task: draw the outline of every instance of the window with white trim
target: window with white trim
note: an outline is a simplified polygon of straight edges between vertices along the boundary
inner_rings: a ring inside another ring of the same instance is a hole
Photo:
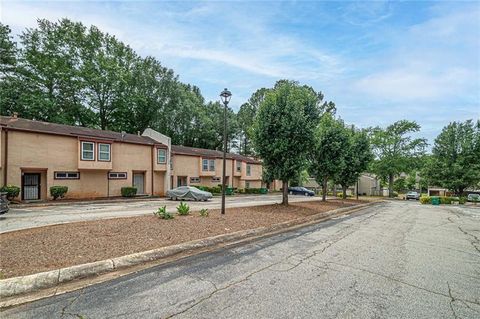
[[[247,181],[245,184],[245,188],[248,188],[246,189],[250,188],[250,182]]]
[[[79,179],[80,177],[80,173],[78,172],[61,172],[58,171],[54,172],[54,179]]]
[[[251,165],[249,164],[247,164],[246,169],[246,174],[247,176],[251,176]]]
[[[81,159],[84,160],[88,160],[92,161],[95,160],[95,144],[94,142],[90,142],[82,141],[81,144]]]
[[[209,171],[215,171],[215,161],[214,159],[210,159],[209,162]]]
[[[98,143],[98,160],[101,161],[110,161],[111,155],[111,146],[110,144],[102,143]]]
[[[236,170],[237,172],[241,172],[241,170],[242,162],[240,161],[236,161]]]
[[[190,183],[194,184],[199,183],[200,183],[200,178],[198,177],[190,177]]]
[[[209,164],[209,160],[207,159],[202,159],[202,171],[208,171]]]
[[[212,177],[212,183],[220,183],[221,182],[221,178],[219,177]]]
[[[157,151],[157,163],[160,164],[164,164],[166,163],[167,153],[166,149],[160,148],[158,148]]]
[[[108,174],[108,178],[111,179],[127,179],[127,173],[125,172],[109,172]]]

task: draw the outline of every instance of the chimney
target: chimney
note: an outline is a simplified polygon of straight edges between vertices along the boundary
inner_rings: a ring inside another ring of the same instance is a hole
[[[122,141],[126,135],[126,133],[127,132],[123,131],[122,130],[121,135]]]
[[[13,118],[18,118],[18,112],[13,112]]]
[[[137,135],[140,136],[140,131],[137,131]]]

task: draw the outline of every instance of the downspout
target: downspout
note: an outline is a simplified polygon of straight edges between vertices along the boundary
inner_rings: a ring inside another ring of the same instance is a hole
[[[4,176],[3,185],[6,186],[7,184],[8,166],[8,130],[9,129],[5,128],[5,157],[4,172]]]
[[[154,160],[155,158],[154,153],[155,145],[153,145],[151,149],[151,195],[154,196]]]
[[[234,164],[235,160],[234,159],[230,160],[232,161],[231,174],[231,180],[232,188],[234,188],[234,177],[235,179]]]

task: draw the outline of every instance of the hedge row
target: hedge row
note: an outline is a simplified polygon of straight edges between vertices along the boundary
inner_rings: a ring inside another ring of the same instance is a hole
[[[452,204],[453,202],[457,202],[461,204],[465,204],[468,198],[464,197],[463,197],[443,196],[435,196],[440,198],[440,204]],[[431,204],[432,202],[432,197],[434,196],[421,196],[420,199],[421,204]]]

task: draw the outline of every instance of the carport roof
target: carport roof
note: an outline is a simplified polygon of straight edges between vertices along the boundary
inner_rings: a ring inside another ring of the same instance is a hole
[[[178,145],[172,145],[171,148],[173,154],[184,155],[203,157],[214,158],[223,158],[223,152],[221,151],[208,149],[189,147]],[[227,159],[232,159],[252,164],[261,164],[262,162],[258,160],[245,156],[238,154],[230,153],[226,154]]]
[[[0,116],[0,127],[15,130],[67,136],[83,138],[89,138],[102,139],[117,142],[152,145],[163,145],[149,137],[106,130],[95,129],[78,126],[73,126],[26,119],[14,117]]]

